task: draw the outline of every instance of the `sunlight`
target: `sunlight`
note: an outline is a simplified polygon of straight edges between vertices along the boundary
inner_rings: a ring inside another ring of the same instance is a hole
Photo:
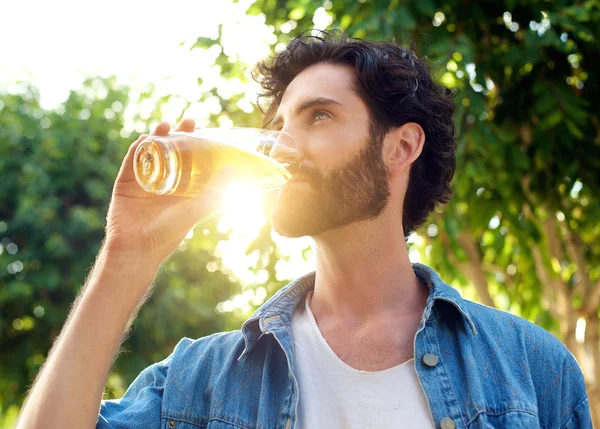
[[[221,220],[217,226],[218,232],[229,235],[229,239],[218,242],[215,255],[221,259],[223,268],[231,273],[232,280],[237,281],[243,286],[259,283],[263,276],[259,280],[253,270],[257,263],[259,257],[258,252],[247,253],[248,246],[258,237],[261,229],[267,221],[265,210],[265,194],[249,184],[237,182],[229,186],[224,195]]]
[[[216,45],[208,49],[189,49],[198,37],[215,38],[219,35],[218,24],[223,24],[223,46],[228,56],[237,57],[250,65],[269,53],[269,43],[274,43],[273,29],[264,23],[264,16],[248,16],[244,13],[252,1],[221,0],[217,2],[202,0],[191,2],[176,0],[170,1],[169,10],[186,10],[175,19],[157,21],[156,8],[141,0],[123,2],[108,0],[93,11],[94,19],[90,20],[84,8],[74,0],[60,0],[50,3],[35,0],[31,2],[9,2],[3,5],[3,16],[28,16],[28,23],[36,32],[21,32],[22,21],[18,19],[6,20],[0,28],[0,39],[12,41],[0,45],[0,54],[3,60],[0,66],[0,84],[13,84],[23,79],[33,81],[40,90],[43,108],[54,108],[67,98],[69,90],[79,88],[85,77],[95,75],[115,75],[120,83],[130,85],[134,92],[142,93],[150,82],[156,85],[155,99],[167,94],[178,96],[196,104],[203,92],[226,85],[227,79],[221,76],[220,67],[210,68],[222,48]],[[189,112],[196,121],[207,120],[209,113],[200,103]],[[179,105],[165,108],[163,120],[172,121],[182,115]],[[143,30],[133,32],[131,20],[135,15],[137,22],[145,23]],[[61,46],[61,52],[77,54],[63,55],[56,61],[54,46]],[[70,14],[55,14],[55,10],[69,10]],[[202,86],[198,86],[198,76],[203,79]],[[129,121],[125,127],[134,128]],[[36,14],[29,13],[33,6]],[[45,34],[40,41],[39,34]]]
[[[225,192],[223,202],[224,216],[219,225],[219,230],[223,232],[227,230],[233,230],[238,234],[244,235],[258,230],[264,225],[266,221],[264,193],[252,185],[245,183],[233,183]]]
[[[577,321],[576,326],[576,332],[575,334],[576,340],[579,344],[583,344],[585,341],[586,321],[585,319],[580,317]]]
[[[260,231],[268,222],[265,205],[268,194],[257,189],[248,184],[236,183],[230,186],[225,193],[222,218],[217,227],[220,233],[229,234],[229,239],[219,242],[215,253],[217,257],[221,259],[223,268],[243,287],[252,286],[266,283],[269,279],[268,274],[265,270],[254,271],[260,257],[259,251],[247,252],[248,247],[259,235]],[[271,230],[271,237],[276,245],[279,253],[286,258],[278,260],[276,264],[276,280],[283,281],[299,277],[315,269],[314,241],[309,237],[295,238],[285,238]]]
[[[19,20],[8,21],[0,29],[0,36],[13,42],[0,46],[0,53],[4,60],[0,67],[0,83],[9,82],[13,91],[19,90],[15,82],[23,79],[32,80],[41,91],[43,108],[54,108],[66,99],[69,90],[78,88],[86,76],[101,75],[116,75],[118,83],[131,86],[131,103],[126,106],[117,105],[103,113],[108,117],[123,108],[125,119],[123,136],[126,130],[146,133],[157,124],[148,121],[159,97],[171,96],[161,109],[162,119],[173,123],[181,116],[194,118],[200,127],[236,126],[223,111],[218,97],[205,95],[214,89],[225,98],[238,94],[244,95],[237,105],[246,113],[254,112],[260,86],[250,78],[251,65],[269,53],[269,44],[276,42],[272,26],[265,25],[265,15],[249,16],[245,12],[253,0],[224,0],[217,2],[202,0],[193,3],[177,0],[172,1],[169,8],[187,11],[175,20],[160,21],[160,31],[154,31],[155,24],[146,25],[144,31],[123,31],[131,25],[128,17],[136,15],[138,22],[157,23],[155,9],[141,0],[124,3],[112,0],[94,11],[96,19],[72,19],[86,15],[75,0],[58,0],[51,5],[36,0],[38,14],[31,16],[30,23],[45,36],[42,44],[35,33],[20,33]],[[246,185],[236,184],[227,190],[223,209],[213,215],[219,216],[218,231],[228,235],[228,239],[220,242],[215,250],[216,256],[223,259],[220,266],[243,287],[265,284],[269,279],[266,270],[256,270],[257,253],[246,254],[249,245],[256,239],[268,220],[265,211],[265,194]],[[274,234],[273,238],[285,260],[279,261],[276,271],[278,280],[291,279],[314,269],[315,256],[309,239],[287,239]],[[237,58],[248,66],[244,79],[228,79],[214,60],[222,52],[233,59]],[[219,35],[218,24],[222,24],[222,45],[189,50],[199,37],[215,38]],[[6,16],[27,16],[29,2],[7,2]],[[332,21],[326,10],[331,8],[331,2],[325,2],[315,15],[315,26],[324,28]],[[64,56],[59,63],[54,62],[51,46],[60,46],[64,52],[77,52],[77,55]],[[56,9],[71,10],[72,14],[55,15],[51,22],[43,18]],[[156,90],[150,99],[141,100],[150,82]],[[188,241],[194,239],[194,230],[190,230],[180,248],[184,252]],[[16,252],[16,246],[0,246],[0,252]],[[253,298],[248,295],[244,299],[257,303],[265,298],[262,294]],[[210,115],[221,115],[215,123],[208,122]],[[82,110],[82,120],[90,117],[91,111]],[[288,24],[290,31],[296,27],[296,21],[290,20]],[[17,263],[10,266],[16,272],[22,267]],[[44,118],[41,125],[51,127],[49,120]],[[133,121],[136,113],[141,113],[141,121]],[[11,34],[22,34],[22,38],[11,38]],[[202,229],[196,229],[196,236],[204,234]],[[111,28],[107,29],[106,22],[111,22]],[[217,270],[212,264],[209,271]],[[51,62],[57,67],[47,67]],[[122,12],[115,15],[114,9]]]
[[[281,281],[294,279],[316,270],[316,257],[314,240],[310,237],[292,238],[283,237],[272,230],[271,236],[281,254],[287,256],[288,259],[281,259],[277,261],[275,267],[277,280]]]

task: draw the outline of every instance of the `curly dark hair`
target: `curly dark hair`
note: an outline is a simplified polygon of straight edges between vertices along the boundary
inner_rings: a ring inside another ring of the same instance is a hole
[[[446,204],[453,195],[449,185],[454,174],[456,163],[455,153],[456,147],[453,115],[455,108],[452,91],[433,81],[425,59],[419,59],[412,51],[394,43],[382,42],[372,42],[348,37],[340,30],[320,31],[317,35],[301,35],[293,39],[284,50],[258,63],[252,75],[264,90],[259,96],[258,105],[264,115],[263,126],[268,125],[273,119],[287,87],[297,75],[310,66],[322,63],[351,65],[354,69],[356,81],[353,89],[365,103],[369,111],[372,131],[381,137],[391,129],[409,122],[419,123],[425,133],[425,143],[421,154],[411,166],[407,191],[404,202],[402,224],[405,238],[422,225],[438,203]]]

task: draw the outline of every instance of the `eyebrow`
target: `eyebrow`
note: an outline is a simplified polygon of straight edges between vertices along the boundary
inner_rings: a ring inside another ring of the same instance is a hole
[[[308,100],[299,105],[295,110],[295,114],[298,115],[311,108],[318,105],[318,106],[331,105],[343,106],[342,103],[330,98],[322,97],[318,97],[313,99]],[[270,127],[276,127],[283,124],[283,116],[277,114],[269,124]]]

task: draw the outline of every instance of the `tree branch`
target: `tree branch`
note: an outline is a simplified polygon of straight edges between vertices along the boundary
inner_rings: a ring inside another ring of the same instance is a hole
[[[537,276],[542,284],[543,295],[547,302],[548,309],[557,320],[565,320],[568,322],[561,324],[561,331],[565,339],[574,328],[570,324],[572,310],[568,288],[562,281],[549,273],[545,265],[541,250],[537,244],[530,240],[530,244]],[[564,256],[560,245],[560,241],[556,233],[556,226],[553,222],[552,216],[550,214],[542,225],[542,229],[547,239],[552,252],[559,260]],[[536,200],[533,195],[530,189],[531,176],[527,175],[521,179],[522,189],[530,204],[535,204]],[[533,214],[529,205],[526,201],[523,205],[523,214],[528,218],[539,224],[539,220]]]
[[[584,307],[582,308],[581,313],[582,316],[587,318],[591,316],[598,311],[598,306],[600,306],[600,278],[592,288],[591,292],[585,301]]]
[[[463,230],[459,233],[458,240],[461,245],[467,254],[469,262],[468,264],[462,264],[469,273],[478,294],[480,301],[484,304],[491,307],[496,307],[492,297],[489,292],[485,271],[483,269],[483,263],[479,249],[469,232]]]
[[[548,247],[550,251],[551,256],[555,258],[561,263],[565,258],[563,250],[561,246],[561,240],[559,236],[558,237],[556,218],[553,213],[548,213],[547,217],[542,224],[542,228],[546,236],[548,243]]]
[[[594,384],[597,389],[600,388],[600,346],[599,323],[599,319],[597,313],[590,316],[587,322],[585,340],[586,345],[588,346],[591,353],[592,362],[594,363]]]
[[[582,244],[580,239],[567,225],[563,225],[563,230],[566,236],[566,249],[572,262],[576,264],[578,273],[579,281],[578,286],[581,290],[581,296],[583,307],[581,312],[586,315],[589,315],[598,309],[598,305],[600,304],[600,295],[593,286],[589,274],[588,265],[582,249]],[[593,295],[596,299],[591,299]]]
[[[547,241],[551,256],[556,259],[559,263],[565,259],[564,253],[561,246],[561,241],[557,232],[557,225],[554,216],[550,213],[548,213],[546,218],[542,224],[542,228],[544,232]],[[561,294],[563,294],[570,304],[572,295],[565,282],[555,276],[551,276],[552,280],[554,283],[554,287],[558,288]]]
[[[506,269],[498,265],[494,264],[485,264],[485,269],[490,272],[497,273],[502,275],[505,277],[505,281],[507,285],[510,289],[514,287],[514,280],[512,276],[507,273]]]
[[[557,306],[558,301],[557,294],[560,293],[554,285],[554,279],[551,278],[546,269],[543,263],[540,249],[535,243],[531,242],[530,244],[535,268],[537,276],[541,283],[542,292],[548,309],[552,315],[557,320],[561,320],[564,316],[561,306]]]

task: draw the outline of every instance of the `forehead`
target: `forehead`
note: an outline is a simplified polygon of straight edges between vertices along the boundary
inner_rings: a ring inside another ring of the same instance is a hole
[[[288,86],[285,91],[279,109],[279,113],[284,113],[287,109],[292,108],[296,105],[317,97],[331,98],[348,107],[353,107],[354,104],[363,102],[353,90],[355,79],[354,68],[348,65],[320,63],[309,67],[297,75]]]

